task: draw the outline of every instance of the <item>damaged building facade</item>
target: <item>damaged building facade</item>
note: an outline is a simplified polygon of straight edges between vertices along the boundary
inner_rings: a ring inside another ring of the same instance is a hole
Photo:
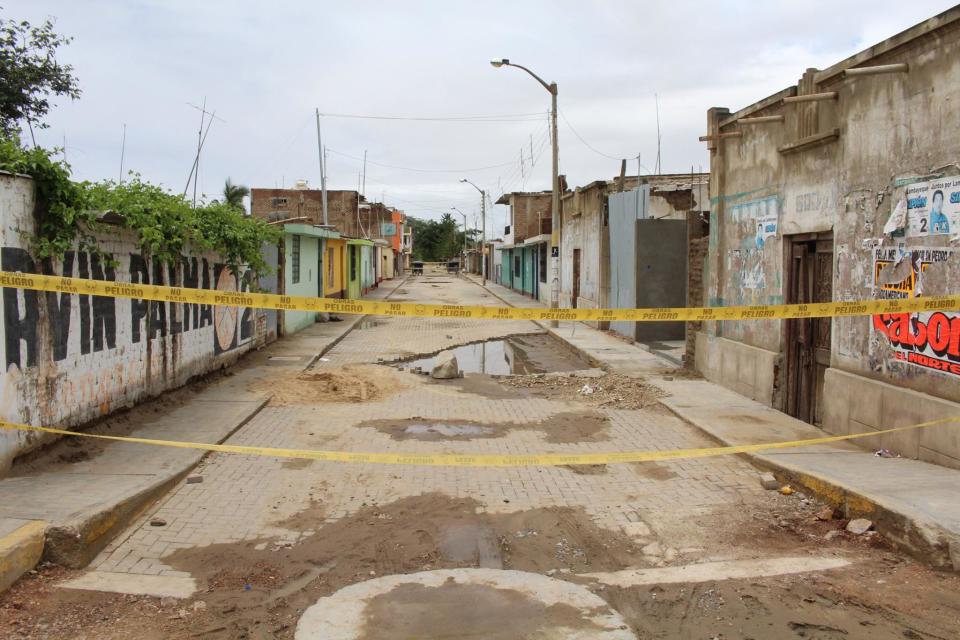
[[[960,135],[960,8],[954,8],[823,70],[807,69],[797,84],[733,113],[724,108],[709,109],[706,140],[711,156],[711,211],[707,257],[704,266],[704,304],[720,306],[907,298],[957,293],[960,280]],[[960,312],[929,313],[811,319],[709,322],[696,336],[696,367],[709,379],[777,409],[838,434],[884,429],[960,414]],[[906,456],[960,468],[960,435],[955,429],[931,427],[862,440],[865,446],[890,448]]]

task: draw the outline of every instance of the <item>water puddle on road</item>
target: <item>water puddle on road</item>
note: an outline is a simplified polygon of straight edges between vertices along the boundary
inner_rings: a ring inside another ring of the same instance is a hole
[[[591,368],[591,363],[559,344],[557,340],[546,334],[528,334],[464,345],[450,349],[456,357],[460,370],[466,373],[477,373],[495,375],[525,375],[550,372],[582,370]],[[431,371],[435,363],[435,355],[397,364],[406,368],[420,368],[425,371]]]
[[[436,422],[438,423],[418,423],[407,426],[404,430],[405,434],[415,437],[419,436],[419,439],[432,439],[431,436],[436,436],[450,438],[462,437],[466,438],[488,436],[495,433],[494,428],[469,424],[453,424]]]

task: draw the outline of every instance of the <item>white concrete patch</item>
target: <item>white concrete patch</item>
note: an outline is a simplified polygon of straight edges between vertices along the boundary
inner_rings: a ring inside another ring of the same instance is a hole
[[[605,572],[581,574],[583,577],[594,578],[607,585],[625,587],[655,584],[703,582],[722,580],[764,577],[833,569],[849,565],[850,561],[839,558],[786,557],[750,560],[736,560],[712,562],[681,566],[644,569],[631,569],[614,572]]]
[[[570,640],[635,640],[636,636],[630,631],[623,618],[604,601],[584,587],[538,574],[509,570],[475,569],[452,569],[382,577],[348,586],[308,608],[299,621],[295,636],[296,640],[356,640],[365,636],[369,613],[368,603],[379,596],[388,597],[397,587],[415,585],[427,588],[443,589],[453,586],[467,586],[493,589],[499,594],[509,594],[490,600],[495,602],[515,597],[547,607],[573,608],[581,616],[582,628],[552,624],[544,614],[544,625],[536,628],[536,637],[563,638]],[[465,613],[470,607],[490,610],[472,611],[479,617],[505,625],[511,624],[509,617],[500,617],[507,612],[483,602],[463,604]],[[466,627],[459,630],[462,638],[484,631]],[[424,609],[409,613],[415,618],[431,608],[426,601]],[[420,620],[426,629],[431,627],[432,620]]]
[[[61,588],[163,597],[170,597],[183,599],[191,597],[197,589],[195,579],[186,577],[143,575],[114,572],[92,571],[72,580],[57,585]]]

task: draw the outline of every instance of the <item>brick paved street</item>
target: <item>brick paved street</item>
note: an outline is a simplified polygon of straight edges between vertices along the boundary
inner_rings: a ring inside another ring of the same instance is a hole
[[[604,474],[580,474],[568,468],[477,469],[287,461],[264,457],[212,454],[202,468],[203,483],[182,484],[105,551],[91,565],[98,571],[188,577],[165,564],[164,557],[176,549],[228,542],[271,539],[271,544],[294,543],[316,529],[294,530],[279,523],[318,502],[327,523],[351,515],[363,506],[388,503],[406,497],[437,491],[455,498],[475,498],[491,512],[512,512],[551,506],[583,507],[600,527],[643,534],[644,542],[667,538],[663,548],[672,560],[679,549],[702,551],[703,540],[698,530],[676,525],[734,505],[764,500],[755,469],[733,457],[706,460],[609,465]],[[601,411],[610,421],[608,437],[597,441],[556,444],[545,442],[543,430],[511,430],[503,437],[457,442],[397,441],[373,428],[357,426],[368,420],[421,417],[439,421],[473,420],[483,424],[548,422],[551,415],[583,408],[575,402],[532,398],[489,398],[431,382],[413,373],[395,372],[396,378],[408,388],[379,402],[267,407],[227,443],[273,447],[355,451],[505,454],[662,450],[711,446],[710,441],[662,409]],[[432,352],[451,345],[538,329],[530,323],[410,319],[376,319],[377,326],[353,331],[317,364],[321,369]],[[465,280],[445,277],[410,281],[400,290],[416,300],[474,303],[484,300],[481,288]],[[163,528],[150,526],[149,520],[159,517],[167,523]]]
[[[761,488],[758,469],[736,456],[658,462],[556,467],[476,468],[358,464],[214,453],[128,527],[86,569],[59,579],[27,637],[49,637],[41,628],[82,628],[97,638],[147,637],[290,638],[307,607],[346,588],[375,589],[379,577],[461,568],[512,569],[501,574],[563,580],[567,586],[586,585],[625,620],[634,632],[647,629],[650,637],[674,637],[693,610],[699,630],[718,626],[715,608],[727,602],[729,620],[755,620],[740,637],[763,637],[771,625],[794,633],[793,610],[806,607],[808,619],[833,618],[833,628],[860,630],[849,614],[835,614],[835,601],[858,593],[868,566],[882,585],[913,581],[913,598],[948,588],[915,564],[836,532],[834,523],[817,519],[825,506],[798,493],[788,496]],[[459,345],[520,334],[542,333],[540,326],[525,321],[491,322],[449,319],[365,318],[306,372],[264,363],[246,367],[228,388],[235,394],[273,393],[271,402],[226,441],[230,444],[332,451],[472,454],[586,453],[707,447],[717,444],[651,398],[625,409],[615,393],[634,401],[650,391],[642,380],[618,374],[633,386],[592,399],[579,387],[611,385],[613,374],[596,371],[503,380],[471,373],[460,379],[438,380],[408,370],[405,361]],[[468,278],[431,273],[402,283],[390,299],[488,305],[500,302]],[[902,612],[879,623],[888,634],[925,626],[936,633],[954,610],[949,603],[933,622]],[[531,360],[589,367],[558,341]],[[895,596],[873,590],[869,603]],[[85,620],[80,624],[61,617],[63,609]]]

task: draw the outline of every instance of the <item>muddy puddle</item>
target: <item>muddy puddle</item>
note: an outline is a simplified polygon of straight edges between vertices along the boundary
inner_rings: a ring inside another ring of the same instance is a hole
[[[456,357],[460,370],[466,373],[474,373],[494,375],[527,375],[551,372],[584,370],[593,367],[590,363],[560,344],[557,340],[546,334],[527,334],[464,345],[450,349]],[[427,357],[403,362],[399,366],[430,371],[435,364],[435,354]]]
[[[467,420],[437,420],[418,417],[407,419],[380,419],[361,422],[357,426],[363,428],[373,428],[388,435],[395,440],[445,441],[469,440],[505,437],[510,431],[525,430],[534,430],[543,432],[545,441],[551,443],[570,443],[599,441],[608,439],[609,418],[601,413],[590,411],[556,413],[539,421],[523,423],[493,423],[485,424]]]

